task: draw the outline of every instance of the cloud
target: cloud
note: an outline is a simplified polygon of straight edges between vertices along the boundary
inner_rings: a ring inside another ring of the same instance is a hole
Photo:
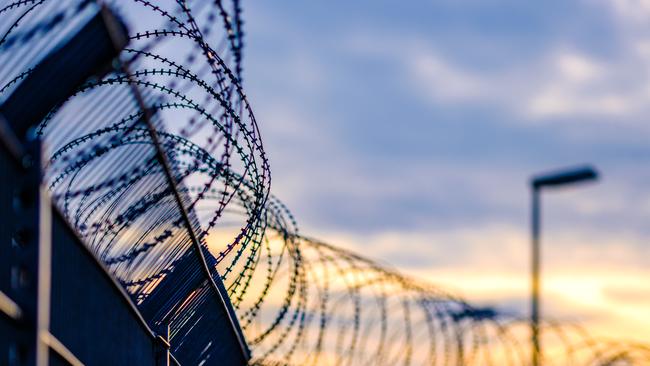
[[[597,186],[544,195],[544,244],[545,312],[588,317],[591,325],[601,324],[599,329],[639,334],[650,325],[640,309],[647,307],[639,296],[628,308],[624,300],[645,289],[635,285],[635,278],[647,278],[650,199],[647,175],[650,89],[650,39],[643,32],[649,1],[613,0],[577,2],[513,2],[515,10],[480,1],[467,3],[449,2],[435,10],[413,3],[404,12],[382,11],[381,7],[351,6],[342,12],[328,5],[259,5],[263,26],[251,30],[246,71],[254,73],[246,78],[273,168],[273,189],[294,211],[303,232],[391,264],[411,274],[459,291],[475,301],[501,303],[527,313],[529,239],[528,224],[529,192],[526,183],[531,172],[586,161],[595,163],[604,174]]]
[[[560,51],[549,58],[549,62],[545,65],[547,77],[538,88],[533,90],[525,103],[525,111],[531,119],[541,119],[557,117],[577,118],[582,117],[623,117],[632,115],[641,111],[648,102],[643,77],[631,82],[625,63],[604,63],[584,54],[568,51]]]
[[[583,55],[572,53],[563,53],[556,57],[557,68],[566,79],[578,82],[587,82],[596,79],[603,71],[603,67],[592,60]]]
[[[645,111],[650,100],[649,76],[644,65],[650,61],[650,48],[646,42],[635,41],[622,59],[608,59],[562,44],[551,45],[541,57],[499,68],[487,69],[456,62],[443,50],[438,49],[425,39],[415,37],[378,34],[363,32],[350,38],[348,47],[374,58],[394,59],[409,82],[415,97],[422,101],[448,109],[458,105],[474,106],[480,105],[507,112],[514,120],[535,121],[587,118],[605,119],[609,117],[628,118]]]
[[[605,0],[605,4],[613,8],[615,14],[627,23],[632,22],[636,25],[645,23],[646,25],[650,19],[650,1],[646,0]]]
[[[529,269],[529,244],[528,231],[502,223],[492,223],[463,229],[435,230],[428,232],[385,232],[361,237],[330,233],[327,238],[338,245],[360,251],[371,257],[396,266],[406,273],[429,282],[441,288],[464,297],[475,303],[486,304],[514,314],[528,314],[530,284]],[[641,236],[622,236],[618,233],[596,232],[577,232],[569,229],[544,238],[542,278],[543,312],[545,318],[578,321],[594,335],[642,340],[647,339],[647,328],[650,324],[650,318],[647,314],[650,287],[646,280],[650,275],[643,259],[644,255],[631,247],[621,244],[636,241],[644,244],[648,238]]]
[[[478,222],[460,227],[421,229],[416,231],[404,230],[379,230],[364,235],[330,231],[320,235],[323,239],[365,252],[372,247],[371,257],[399,266],[408,271],[425,272],[431,270],[457,269],[470,273],[527,273],[529,266],[528,260],[530,253],[530,233],[527,227],[512,224],[506,221],[494,221]],[[650,249],[645,249],[648,238],[646,234],[620,231],[602,230],[585,227],[553,227],[547,227],[543,234],[544,260],[546,269],[553,272],[569,272],[575,269],[589,272],[625,270],[632,272],[645,271],[646,258],[650,253]],[[435,277],[427,276],[434,281]]]
[[[409,58],[410,64],[408,68],[412,74],[413,82],[417,85],[417,89],[423,91],[427,98],[431,98],[439,102],[452,102],[462,101],[466,102],[477,101],[488,99],[490,95],[485,88],[490,84],[484,77],[459,68],[449,63],[438,55],[431,52],[423,52],[420,54]]]
[[[374,29],[371,21],[352,29],[333,29],[320,39],[306,39],[291,20],[262,12],[267,22],[262,40],[275,40],[269,33],[278,32],[278,39],[265,45],[269,53],[251,55],[254,61],[251,94],[273,169],[273,190],[296,211],[300,224],[314,230],[348,230],[365,233],[385,229],[423,230],[428,227],[460,226],[496,219],[525,226],[528,174],[548,167],[592,160],[605,170],[607,188],[579,199],[563,198],[561,217],[570,225],[585,216],[584,226],[596,222],[610,229],[634,222],[634,228],[647,209],[637,207],[648,195],[633,188],[646,179],[636,172],[642,162],[644,137],[650,130],[642,115],[647,102],[645,76],[639,72],[643,46],[624,52],[619,59],[583,48],[568,41],[544,43],[538,56],[520,59],[506,52],[498,58],[509,61],[489,68],[482,59],[469,59],[431,40],[430,35],[404,28]],[[628,179],[629,184],[609,184],[614,179]],[[477,46],[471,43],[456,45],[463,49]],[[625,162],[623,171],[611,172]],[[317,29],[310,29],[309,35],[318,35]],[[259,79],[270,79],[270,87]]]

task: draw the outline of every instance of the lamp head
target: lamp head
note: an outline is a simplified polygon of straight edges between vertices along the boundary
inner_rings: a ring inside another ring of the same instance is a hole
[[[573,168],[550,173],[534,176],[531,181],[531,186],[535,189],[539,189],[543,187],[548,187],[568,185],[576,183],[597,180],[598,178],[598,173],[592,166],[585,166],[581,167]]]

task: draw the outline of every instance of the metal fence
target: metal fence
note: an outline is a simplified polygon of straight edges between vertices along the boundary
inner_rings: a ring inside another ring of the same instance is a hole
[[[16,256],[3,256],[3,311],[8,314],[10,305],[20,309],[19,316],[9,316],[5,355],[11,364],[44,364],[49,348],[68,361],[95,364],[153,364],[158,362],[161,344],[166,345],[174,361],[186,364],[214,363],[245,364],[250,355],[238,322],[193,209],[184,181],[206,169],[195,150],[183,150],[190,144],[168,134],[160,112],[175,104],[171,99],[179,98],[196,112],[188,97],[147,79],[157,71],[147,68],[161,59],[150,51],[159,43],[148,35],[131,37],[122,22],[107,8],[91,1],[32,1],[9,3],[2,8],[4,38],[0,42],[0,76],[5,159],[17,165],[5,164],[4,181],[16,183],[15,177],[26,173],[31,184],[18,194],[10,187],[4,187],[3,220],[8,223],[11,214],[19,226],[31,222],[26,228],[8,227],[5,244],[24,234],[26,244],[2,249]],[[19,195],[29,196],[33,206],[26,212],[10,212]],[[29,288],[28,295],[21,296],[22,288]],[[123,49],[128,43],[141,47]],[[21,342],[23,331],[29,335]]]

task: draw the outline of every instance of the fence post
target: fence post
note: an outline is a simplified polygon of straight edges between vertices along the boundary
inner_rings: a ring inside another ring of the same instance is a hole
[[[170,366],[170,354],[169,331],[169,325],[165,324],[160,327],[159,333],[156,338],[158,342],[157,344],[156,357],[157,358],[156,363],[157,366]]]
[[[26,151],[19,162],[20,167],[17,169],[16,184],[13,194],[12,212],[11,265],[10,275],[11,295],[21,309],[21,317],[18,323],[16,337],[9,350],[9,363],[15,365],[26,365],[47,366],[49,359],[48,347],[43,341],[42,334],[49,334],[51,262],[51,208],[46,189],[42,186],[41,145],[39,140],[26,142]]]

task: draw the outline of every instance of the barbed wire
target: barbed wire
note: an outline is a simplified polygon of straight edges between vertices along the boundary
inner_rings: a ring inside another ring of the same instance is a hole
[[[452,365],[521,365],[530,362],[527,319],[490,308],[477,307],[443,289],[412,278],[342,248],[301,235],[294,217],[281,200],[270,194],[271,174],[256,120],[242,87],[244,33],[240,1],[167,1],[125,0],[105,2],[120,13],[129,27],[130,42],[112,71],[100,79],[88,81],[31,130],[43,140],[49,157],[44,174],[54,203],[87,245],[125,289],[152,327],[169,325],[172,351],[190,365],[208,361],[220,335],[210,331],[210,324],[199,331],[187,324],[211,322],[199,314],[216,300],[200,270],[201,263],[192,252],[191,230],[196,232],[211,276],[222,281],[253,356],[250,364],[337,365],[421,364]],[[0,1],[0,98],[5,98],[29,75],[36,64],[90,16],[98,2],[75,0]],[[576,325],[548,321],[543,326],[546,364],[577,365],[650,364],[650,350],[647,345],[594,339],[589,332]],[[178,186],[183,205],[190,214],[191,228],[186,228],[145,120],[149,113]],[[148,109],[144,109],[134,100],[133,89],[139,90]]]

